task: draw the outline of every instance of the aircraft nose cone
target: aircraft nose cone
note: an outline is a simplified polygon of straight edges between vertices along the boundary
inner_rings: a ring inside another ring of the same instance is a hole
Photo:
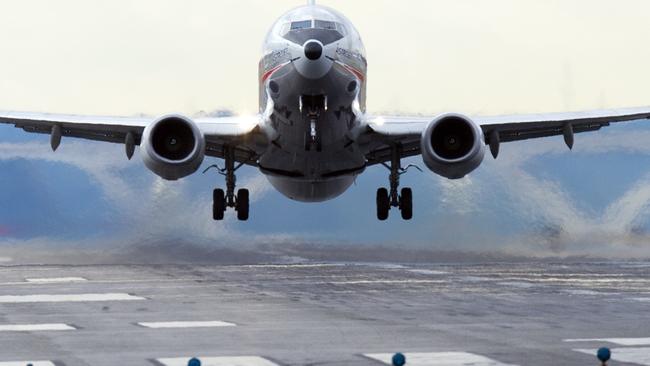
[[[323,53],[323,47],[319,42],[315,41],[309,41],[304,45],[304,49],[305,55],[309,60],[315,61],[321,58],[321,57]]]

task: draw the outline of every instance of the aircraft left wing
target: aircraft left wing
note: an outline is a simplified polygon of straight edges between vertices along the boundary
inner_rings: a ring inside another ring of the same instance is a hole
[[[146,127],[157,119],[152,117],[124,117],[92,116],[15,112],[0,112],[0,124],[11,124],[27,132],[51,135],[52,148],[56,150],[62,137],[72,137],[105,142],[125,144],[128,156],[132,155],[133,146],[140,145],[143,132]],[[236,148],[236,160],[248,164],[255,165],[250,156],[254,154],[247,145],[258,129],[261,119],[259,115],[248,117],[214,117],[200,118],[193,120],[197,125],[206,138],[206,155],[223,158],[223,145],[230,144]]]
[[[485,144],[489,145],[494,156],[498,156],[500,143],[560,135],[564,135],[568,146],[573,147],[573,134],[598,130],[613,123],[646,119],[650,119],[650,107],[640,108],[616,109],[561,113],[494,116],[478,116],[470,117],[482,130],[485,137]],[[398,143],[401,147],[401,157],[408,157],[420,154],[420,142],[422,134],[429,124],[437,116],[376,116],[368,115],[363,118],[362,125],[366,130],[359,135],[360,142],[367,146],[367,155],[368,165],[372,165],[390,161],[391,145]]]

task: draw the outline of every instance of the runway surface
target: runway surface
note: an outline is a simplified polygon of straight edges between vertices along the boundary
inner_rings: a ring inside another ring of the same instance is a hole
[[[602,345],[612,347],[615,361],[610,365],[650,365],[650,263],[535,264],[431,265],[344,264],[195,266],[0,266],[0,365],[52,365],[186,365],[190,356],[202,357],[206,366],[383,365],[395,351],[406,352],[408,366],[473,365],[596,365],[595,349]]]

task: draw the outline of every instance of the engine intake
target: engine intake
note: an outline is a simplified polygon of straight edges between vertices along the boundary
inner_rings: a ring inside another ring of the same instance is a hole
[[[157,120],[145,128],[142,139],[143,161],[150,170],[159,176],[167,180],[178,180],[196,172],[204,160],[205,152],[205,138],[196,124],[189,118],[179,115],[168,115]]]
[[[466,116],[458,114],[445,114],[434,119],[424,131],[421,141],[421,148],[423,159],[428,168],[437,174],[450,179],[458,179],[462,178],[479,167],[483,160],[485,153],[484,136],[481,128],[476,123]]]

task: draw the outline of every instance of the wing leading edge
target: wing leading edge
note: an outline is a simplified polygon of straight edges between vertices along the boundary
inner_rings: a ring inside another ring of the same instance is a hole
[[[134,146],[140,145],[143,132],[146,127],[157,119],[152,117],[121,117],[72,115],[16,112],[0,112],[0,124],[11,124],[27,132],[51,135],[52,148],[56,150],[62,137],[71,137],[97,141],[125,144],[128,158],[132,156]],[[210,117],[193,119],[203,133],[206,139],[206,155],[216,157],[223,157],[223,147],[228,144],[234,145],[238,150],[236,154],[236,159],[247,164],[255,165],[250,156],[255,153],[246,145],[253,137],[261,122],[262,116],[245,117]]]
[[[471,117],[473,121],[480,125],[485,137],[485,143],[490,146],[492,153],[496,158],[501,143],[553,136],[564,136],[566,144],[573,147],[573,134],[598,130],[613,123],[650,119],[650,107],[638,108],[614,109],[577,112],[541,114],[491,116],[483,117],[479,116]],[[367,116],[364,120],[368,133],[360,138],[368,145],[368,159],[369,165],[381,163],[390,160],[390,150],[392,144],[401,144],[402,157],[414,156],[420,154],[420,139],[423,132],[435,116],[428,117],[422,116]]]

